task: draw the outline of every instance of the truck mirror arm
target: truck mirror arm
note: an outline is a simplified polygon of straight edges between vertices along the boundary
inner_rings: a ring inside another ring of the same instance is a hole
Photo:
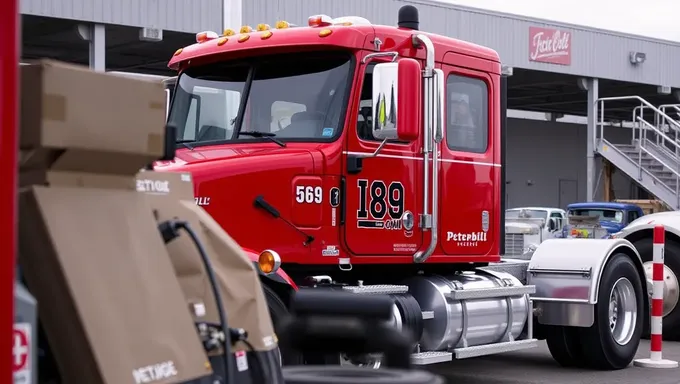
[[[356,154],[355,157],[364,159],[367,158],[372,158],[376,157],[380,153],[387,142],[387,139],[384,139],[376,149],[375,149],[373,153],[369,154]]]

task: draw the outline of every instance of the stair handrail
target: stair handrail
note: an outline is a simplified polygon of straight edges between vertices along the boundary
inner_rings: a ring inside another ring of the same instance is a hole
[[[620,96],[599,98],[596,102],[598,103],[600,108],[599,113],[599,130],[595,129],[593,140],[594,144],[597,145],[597,138],[598,132],[602,138],[603,137],[604,123],[604,101],[616,101],[635,100],[640,102],[641,106],[647,107],[660,117],[668,120],[676,131],[680,133],[680,122],[674,120],[658,108],[639,96],[634,95],[632,96]],[[638,121],[635,111],[639,108],[635,107],[633,111],[633,122]],[[666,136],[666,138],[672,142],[677,146],[676,142]],[[635,128],[633,128],[633,138],[635,135]],[[662,133],[658,130],[655,131]]]
[[[667,168],[679,178],[680,178],[680,172],[672,167],[662,160],[660,159],[645,148],[642,139],[638,147],[642,150],[649,155],[656,161],[662,165]],[[667,136],[656,127],[651,124],[638,116],[639,121],[650,129],[656,131],[657,134],[663,137],[668,138]],[[679,146],[675,142],[674,145]],[[646,140],[646,136],[644,139]],[[638,165],[641,166],[641,164]]]
[[[677,126],[669,126],[675,123],[680,122],[680,120],[675,120],[666,112],[666,108],[674,108],[680,115],[680,104],[667,104],[656,107],[663,113],[661,114],[655,113],[655,124],[659,125],[659,124],[668,120],[672,122],[668,126],[673,129],[675,133],[680,133],[680,126],[676,125]],[[634,108],[632,116],[633,116],[632,121],[637,121],[636,116],[640,116],[644,118],[644,114],[646,106],[644,105],[639,105]],[[663,117],[664,114],[667,117]]]
[[[676,112],[680,114],[680,104],[663,104],[665,105],[660,105],[658,108],[664,113],[666,113],[666,108],[670,108],[675,109]],[[676,121],[678,120],[673,120]]]
[[[641,117],[637,115],[637,121],[644,125],[650,130],[654,131],[657,135],[670,142],[677,148],[680,149],[680,145],[657,127],[645,120]],[[646,137],[646,132],[643,139],[641,136],[641,147],[642,145],[642,140],[647,138]]]
[[[680,104],[666,104],[658,106],[659,110],[665,114],[669,117],[670,121],[675,122],[680,122]],[[668,108],[675,110],[676,114],[678,115],[678,119],[674,119],[674,118],[670,116],[670,114],[666,112],[667,107]],[[668,119],[664,119],[664,121],[666,120]]]
[[[675,176],[675,186],[674,190],[676,197],[676,207],[680,206],[680,173],[661,159],[656,156],[644,147],[647,140],[647,130],[642,130],[642,133],[639,144],[638,173],[641,178],[642,166],[642,153],[643,151],[659,163],[665,168],[670,170]],[[638,120],[641,124],[646,126],[657,134],[657,138],[661,137],[667,140],[671,139],[655,126],[646,121],[642,117],[638,116]],[[656,179],[660,181],[662,185],[663,185],[670,190],[673,191],[672,187],[661,180],[652,175]],[[673,141],[668,142],[672,142],[675,147],[675,152],[677,155],[679,147],[677,142]],[[680,161],[676,167],[676,168],[680,167]]]

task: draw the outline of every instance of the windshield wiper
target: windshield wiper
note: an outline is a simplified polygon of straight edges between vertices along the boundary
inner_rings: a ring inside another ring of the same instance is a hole
[[[268,132],[252,131],[242,131],[238,133],[237,137],[241,135],[249,136],[257,138],[264,138],[268,139],[273,142],[282,147],[286,147],[285,143],[275,138],[276,134]]]
[[[188,144],[196,141],[194,140],[187,139],[185,140],[176,140],[175,143],[181,145],[190,150],[194,150],[193,146],[192,146]]]

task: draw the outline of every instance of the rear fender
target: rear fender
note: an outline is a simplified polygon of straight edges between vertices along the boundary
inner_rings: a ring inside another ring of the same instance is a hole
[[[634,263],[642,281],[646,282],[642,261],[637,251],[629,241],[624,239],[550,239],[541,243],[534,253],[529,263],[527,284],[536,286],[536,294],[532,297],[537,311],[539,323],[549,325],[588,327],[594,323],[594,308],[597,301],[602,273],[607,262],[616,253],[626,253]],[[648,300],[645,295],[644,300]]]

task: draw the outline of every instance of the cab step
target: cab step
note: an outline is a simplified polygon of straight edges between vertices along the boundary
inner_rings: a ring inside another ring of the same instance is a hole
[[[413,353],[411,356],[411,360],[412,364],[417,365],[427,365],[441,363],[445,362],[449,362],[453,360],[453,353],[449,352],[440,352],[434,351],[432,352],[427,352]]]
[[[537,347],[538,339],[528,339],[524,340],[512,341],[475,346],[460,348],[456,348],[453,350],[456,359],[463,359],[502,353],[517,351]]]
[[[454,349],[453,352],[439,351],[431,351],[411,354],[411,360],[414,365],[427,365],[448,362],[454,359],[463,359],[483,356],[516,351],[537,347],[538,340],[534,339],[527,339],[525,340],[513,341]]]

